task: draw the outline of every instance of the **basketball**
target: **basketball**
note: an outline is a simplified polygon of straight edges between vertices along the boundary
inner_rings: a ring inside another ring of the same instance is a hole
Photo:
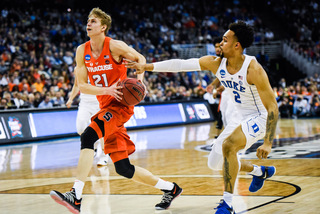
[[[119,85],[123,87],[120,91],[123,93],[122,99],[120,102],[125,105],[130,106],[137,105],[142,100],[143,100],[145,92],[145,89],[141,81],[134,78],[128,78],[119,82]]]

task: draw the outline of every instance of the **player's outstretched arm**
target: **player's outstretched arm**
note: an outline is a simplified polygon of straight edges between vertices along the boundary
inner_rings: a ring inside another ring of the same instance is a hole
[[[163,72],[177,72],[196,71],[207,70],[211,70],[210,62],[214,62],[215,57],[213,56],[205,56],[200,58],[193,58],[184,60],[182,59],[174,59],[157,62],[148,64],[143,64],[133,61],[129,61],[128,59],[125,63],[126,67],[129,68],[135,69],[138,71],[135,73],[139,74],[141,69],[142,70],[146,71]]]
[[[257,149],[257,156],[259,159],[266,158],[271,151],[273,141],[274,137],[279,114],[278,110],[278,106],[272,89],[267,75],[265,71],[262,67],[257,61],[253,60],[250,65],[248,71],[248,76],[247,81],[255,85],[256,85],[257,89],[263,104],[268,112],[266,128],[266,132],[264,140],[264,144]]]

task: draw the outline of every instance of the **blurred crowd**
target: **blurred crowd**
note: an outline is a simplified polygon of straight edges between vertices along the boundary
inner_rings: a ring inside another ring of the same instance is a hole
[[[82,7],[76,8],[64,6],[52,7],[49,2],[30,0],[23,2],[19,1],[16,7],[9,7],[15,4],[16,0],[5,0],[8,6],[1,9],[0,20],[0,94],[1,100],[0,109],[31,108],[45,108],[65,105],[74,82],[73,70],[75,65],[74,58],[76,47],[89,39],[86,34],[86,24],[87,16],[91,8]],[[138,0],[134,2],[120,0],[114,1],[105,8],[99,7],[111,15],[113,22],[108,36],[124,41],[146,57],[147,62],[152,62],[179,57],[177,52],[171,48],[173,44],[201,44],[211,43],[213,39],[222,35],[230,23],[239,19],[244,20],[255,28],[255,42],[262,42],[274,39],[274,33],[266,27],[257,14],[252,11],[251,7],[238,1],[213,1],[209,0],[193,1],[155,1]],[[163,73],[156,73],[146,72],[145,81],[148,91],[144,102],[155,102],[196,99],[202,99],[207,85],[215,78],[209,72]],[[276,92],[280,103],[286,96],[282,95],[291,88],[278,88]],[[128,70],[128,76],[133,78],[133,71]],[[74,105],[79,104],[79,96],[74,101]],[[50,3],[61,3],[61,1],[54,0]],[[300,93],[294,85],[296,92],[295,96]],[[313,79],[311,82],[318,81]]]
[[[1,9],[0,24],[0,89],[1,101],[0,108],[42,108],[56,106],[64,106],[74,82],[73,68],[75,64],[74,59],[75,50],[78,45],[88,40],[86,36],[86,21],[89,10],[73,8],[53,9],[48,6],[44,6],[38,1],[29,0],[27,6],[20,2],[18,7],[7,8]],[[113,21],[109,36],[116,39],[123,40],[145,56],[148,62],[163,60],[178,57],[176,52],[172,49],[171,44],[210,43],[214,37],[219,36],[226,30],[229,23],[239,19],[245,20],[253,25],[259,31],[264,31],[261,21],[255,14],[247,10],[244,5],[240,5],[238,1],[228,4],[221,1],[201,1],[184,3],[179,1],[172,3],[168,1],[163,2],[137,1],[133,3],[120,0],[112,3],[105,11],[112,15]],[[178,74],[146,74],[146,82],[149,92],[145,100],[147,102],[200,98],[205,92],[204,88],[212,79],[212,75],[196,72]],[[78,98],[74,104],[79,103]]]
[[[283,77],[280,81],[278,87],[274,87],[274,92],[277,98],[278,105],[281,118],[288,118],[311,117],[320,117],[320,76],[316,73],[313,77],[302,79],[304,80],[297,81],[292,85],[287,85],[286,81]]]
[[[290,42],[290,46],[303,57],[309,59],[307,60],[315,64],[320,65],[320,4],[318,0],[293,1],[291,0],[268,0],[270,6],[274,11],[278,18],[284,22],[283,28],[287,29],[287,38]]]

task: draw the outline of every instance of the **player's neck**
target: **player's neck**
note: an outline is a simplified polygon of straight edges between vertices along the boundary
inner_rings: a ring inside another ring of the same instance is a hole
[[[227,63],[226,61],[227,65],[228,71],[232,73],[235,73],[240,70],[242,66],[245,59],[245,57],[242,53],[241,55],[235,55],[231,57],[228,57],[227,59]]]
[[[101,34],[96,36],[90,37],[90,42],[92,51],[96,51],[94,52],[98,51],[96,52],[102,51],[104,45],[105,37],[105,36]]]

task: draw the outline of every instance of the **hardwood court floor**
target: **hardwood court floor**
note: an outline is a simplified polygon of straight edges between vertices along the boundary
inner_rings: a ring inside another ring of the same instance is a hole
[[[131,162],[147,169],[153,173],[167,180],[177,182],[183,189],[183,194],[172,203],[170,209],[163,211],[155,211],[153,206],[161,200],[161,191],[123,178],[117,175],[111,162],[107,167],[98,167],[94,164],[85,186],[81,213],[90,214],[148,214],[152,213],[193,214],[212,214],[223,193],[222,178],[219,172],[213,172],[207,166],[208,146],[205,142],[212,136],[215,130],[213,123],[191,125],[134,131],[129,132],[130,137],[136,144],[136,151],[131,157]],[[298,213],[319,213],[320,207],[320,119],[297,120],[280,120],[278,124],[276,142],[269,159],[265,160],[258,160],[255,156],[255,149],[250,150],[242,157],[260,165],[274,165],[277,169],[276,175],[265,182],[264,188],[256,193],[249,193],[248,188],[251,181],[251,176],[240,173],[234,199],[234,206],[237,213]],[[54,202],[49,195],[50,190],[55,189],[62,192],[69,191],[73,184],[80,147],[79,137],[60,139],[16,145],[0,146],[0,214],[7,214],[41,213],[54,214],[70,213],[66,208]]]

